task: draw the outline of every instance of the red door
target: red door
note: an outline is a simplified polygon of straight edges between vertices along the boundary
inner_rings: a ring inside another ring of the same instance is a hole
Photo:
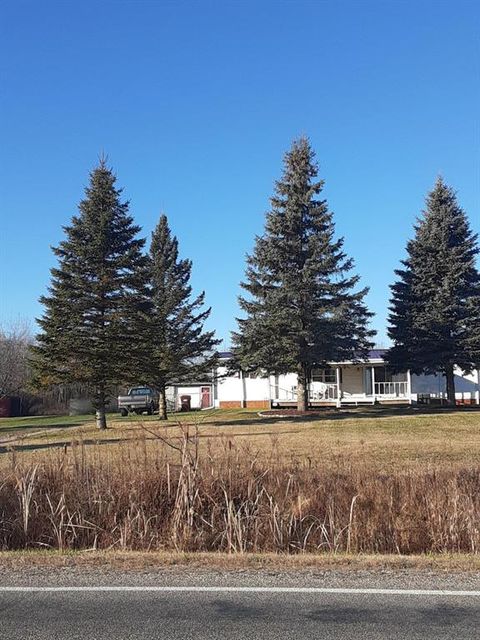
[[[201,407],[202,409],[211,407],[211,387],[202,387],[201,390]]]

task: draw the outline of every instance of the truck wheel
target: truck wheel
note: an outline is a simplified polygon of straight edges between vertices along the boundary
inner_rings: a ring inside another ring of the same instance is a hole
[[[120,412],[120,413],[122,417],[126,417],[128,414],[128,413],[127,409],[123,408],[122,408]]]

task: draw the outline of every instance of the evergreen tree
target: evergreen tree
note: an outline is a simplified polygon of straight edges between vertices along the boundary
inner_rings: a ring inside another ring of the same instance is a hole
[[[477,235],[473,234],[464,211],[458,205],[455,193],[440,177],[426,200],[426,208],[422,217],[415,226],[415,237],[407,243],[407,258],[402,262],[403,268],[394,271],[399,278],[391,287],[392,292],[389,321],[389,335],[393,342],[387,358],[396,371],[409,369],[415,373],[442,373],[446,379],[447,398],[451,404],[455,404],[455,388],[454,369],[456,365],[466,372],[480,365],[480,276],[475,264],[478,253]]]
[[[129,203],[121,201],[121,189],[115,188],[116,179],[103,158],[90,175],[90,182],[79,205],[79,214],[72,217],[71,225],[64,227],[65,239],[53,250],[59,265],[51,270],[52,277],[48,295],[41,297],[45,309],[43,317],[38,320],[41,329],[34,352],[35,378],[38,386],[78,382],[87,384],[92,392],[92,398],[97,414],[97,425],[101,430],[106,428],[105,410],[111,385],[133,380],[138,373],[143,346],[139,331],[143,314],[148,309],[147,284],[147,258],[141,253],[145,240],[136,237],[141,228],[134,225],[129,212]]]
[[[179,259],[178,240],[171,233],[166,215],[162,215],[157,226],[152,235],[150,254],[151,309],[147,325],[149,348],[149,356],[145,375],[147,382],[160,393],[159,419],[166,419],[167,415],[165,388],[170,383],[187,382],[211,374],[217,362],[216,348],[220,341],[215,339],[213,331],[204,331],[204,324],[211,312],[210,308],[204,309],[205,292],[192,299],[192,288],[190,284],[192,264],[189,259]]]
[[[283,178],[276,183],[275,195],[271,199],[272,210],[267,214],[264,236],[257,237],[253,254],[247,257],[246,281],[241,285],[250,295],[239,300],[246,317],[238,320],[239,330],[233,334],[235,361],[244,370],[262,370],[277,374],[295,371],[298,375],[297,392],[297,408],[302,411],[308,407],[308,385],[312,368],[324,366],[329,362],[347,359],[363,359],[371,345],[369,338],[374,334],[367,326],[370,315],[363,301],[368,289],[354,291],[360,277],[351,274],[354,262],[343,253],[343,239],[334,239],[334,223],[326,201],[317,197],[323,189],[323,181],[315,180],[318,170],[309,141],[302,138],[293,143],[291,150],[285,155]]]

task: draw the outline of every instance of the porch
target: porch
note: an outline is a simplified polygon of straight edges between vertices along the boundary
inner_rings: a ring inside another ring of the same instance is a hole
[[[393,374],[383,363],[377,365],[352,363],[348,364],[342,364],[323,369],[314,370],[309,385],[309,406],[337,406],[381,403],[385,404],[406,403],[411,403],[411,386],[410,373]],[[277,377],[275,383],[271,388],[271,407],[288,407],[295,406],[297,401],[297,390],[295,385],[288,388],[282,388]]]

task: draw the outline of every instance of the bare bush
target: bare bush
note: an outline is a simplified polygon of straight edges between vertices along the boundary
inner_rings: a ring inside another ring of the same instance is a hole
[[[10,329],[0,328],[0,398],[7,396],[17,395],[27,387],[29,380],[29,347],[31,343],[31,334],[28,325],[21,322],[16,322]]]

